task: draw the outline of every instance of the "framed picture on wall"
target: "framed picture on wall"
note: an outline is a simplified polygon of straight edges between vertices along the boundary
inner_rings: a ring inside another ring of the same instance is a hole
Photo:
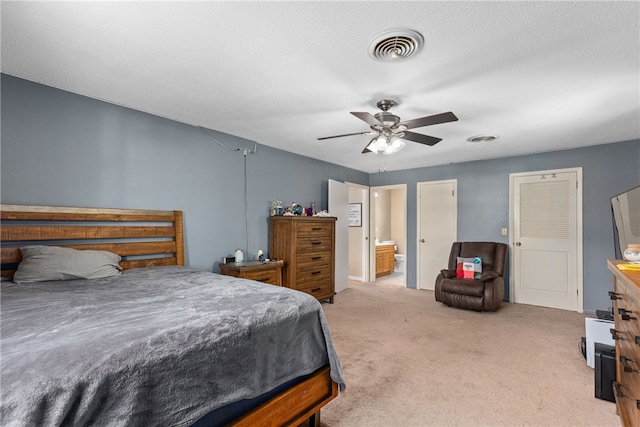
[[[349,227],[362,227],[362,203],[349,203],[348,208],[348,223]]]

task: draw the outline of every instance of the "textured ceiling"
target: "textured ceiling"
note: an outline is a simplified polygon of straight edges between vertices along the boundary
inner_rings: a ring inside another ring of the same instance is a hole
[[[553,2],[400,2],[244,2],[1,2],[1,68],[4,73],[183,122],[247,138],[258,143],[367,172],[404,169],[640,139],[640,1]],[[405,120],[453,110],[460,121],[415,129],[415,131],[444,139],[432,147],[409,142],[401,152],[387,156],[360,153],[371,137],[359,135],[317,142],[317,137],[370,130],[367,124],[352,116],[349,111],[377,112],[376,102],[382,98],[394,99],[400,104],[390,110]],[[425,46],[417,56],[399,63],[378,63],[367,56],[368,43],[381,32],[400,27],[415,29],[424,35]],[[473,144],[465,140],[480,133],[500,136],[493,143]]]

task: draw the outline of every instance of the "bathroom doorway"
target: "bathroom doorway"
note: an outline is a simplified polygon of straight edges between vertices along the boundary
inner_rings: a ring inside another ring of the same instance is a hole
[[[371,194],[373,212],[372,219],[373,251],[375,255],[371,257],[373,274],[371,276],[376,282],[402,286],[406,287],[406,283],[407,215],[407,189],[406,184],[372,187]]]

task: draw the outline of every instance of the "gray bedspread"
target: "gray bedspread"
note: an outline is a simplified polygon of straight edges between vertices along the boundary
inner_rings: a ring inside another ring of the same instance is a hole
[[[127,270],[119,277],[26,284],[1,283],[1,351],[1,422],[3,426],[106,425],[119,426],[187,426],[210,411],[234,401],[255,397],[285,382],[330,364],[332,378],[344,389],[341,369],[320,303],[311,296],[293,290],[182,267],[159,267]]]

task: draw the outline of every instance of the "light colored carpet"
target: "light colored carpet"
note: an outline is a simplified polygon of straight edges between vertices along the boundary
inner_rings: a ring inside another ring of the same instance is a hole
[[[506,303],[495,313],[480,313],[452,308],[435,302],[433,292],[376,283],[356,284],[335,296],[335,304],[323,304],[335,345],[343,367],[347,389],[322,410],[321,420],[324,427],[357,426],[620,426],[614,403],[594,398],[594,373],[578,350],[578,343],[584,334],[584,315],[560,310]]]

